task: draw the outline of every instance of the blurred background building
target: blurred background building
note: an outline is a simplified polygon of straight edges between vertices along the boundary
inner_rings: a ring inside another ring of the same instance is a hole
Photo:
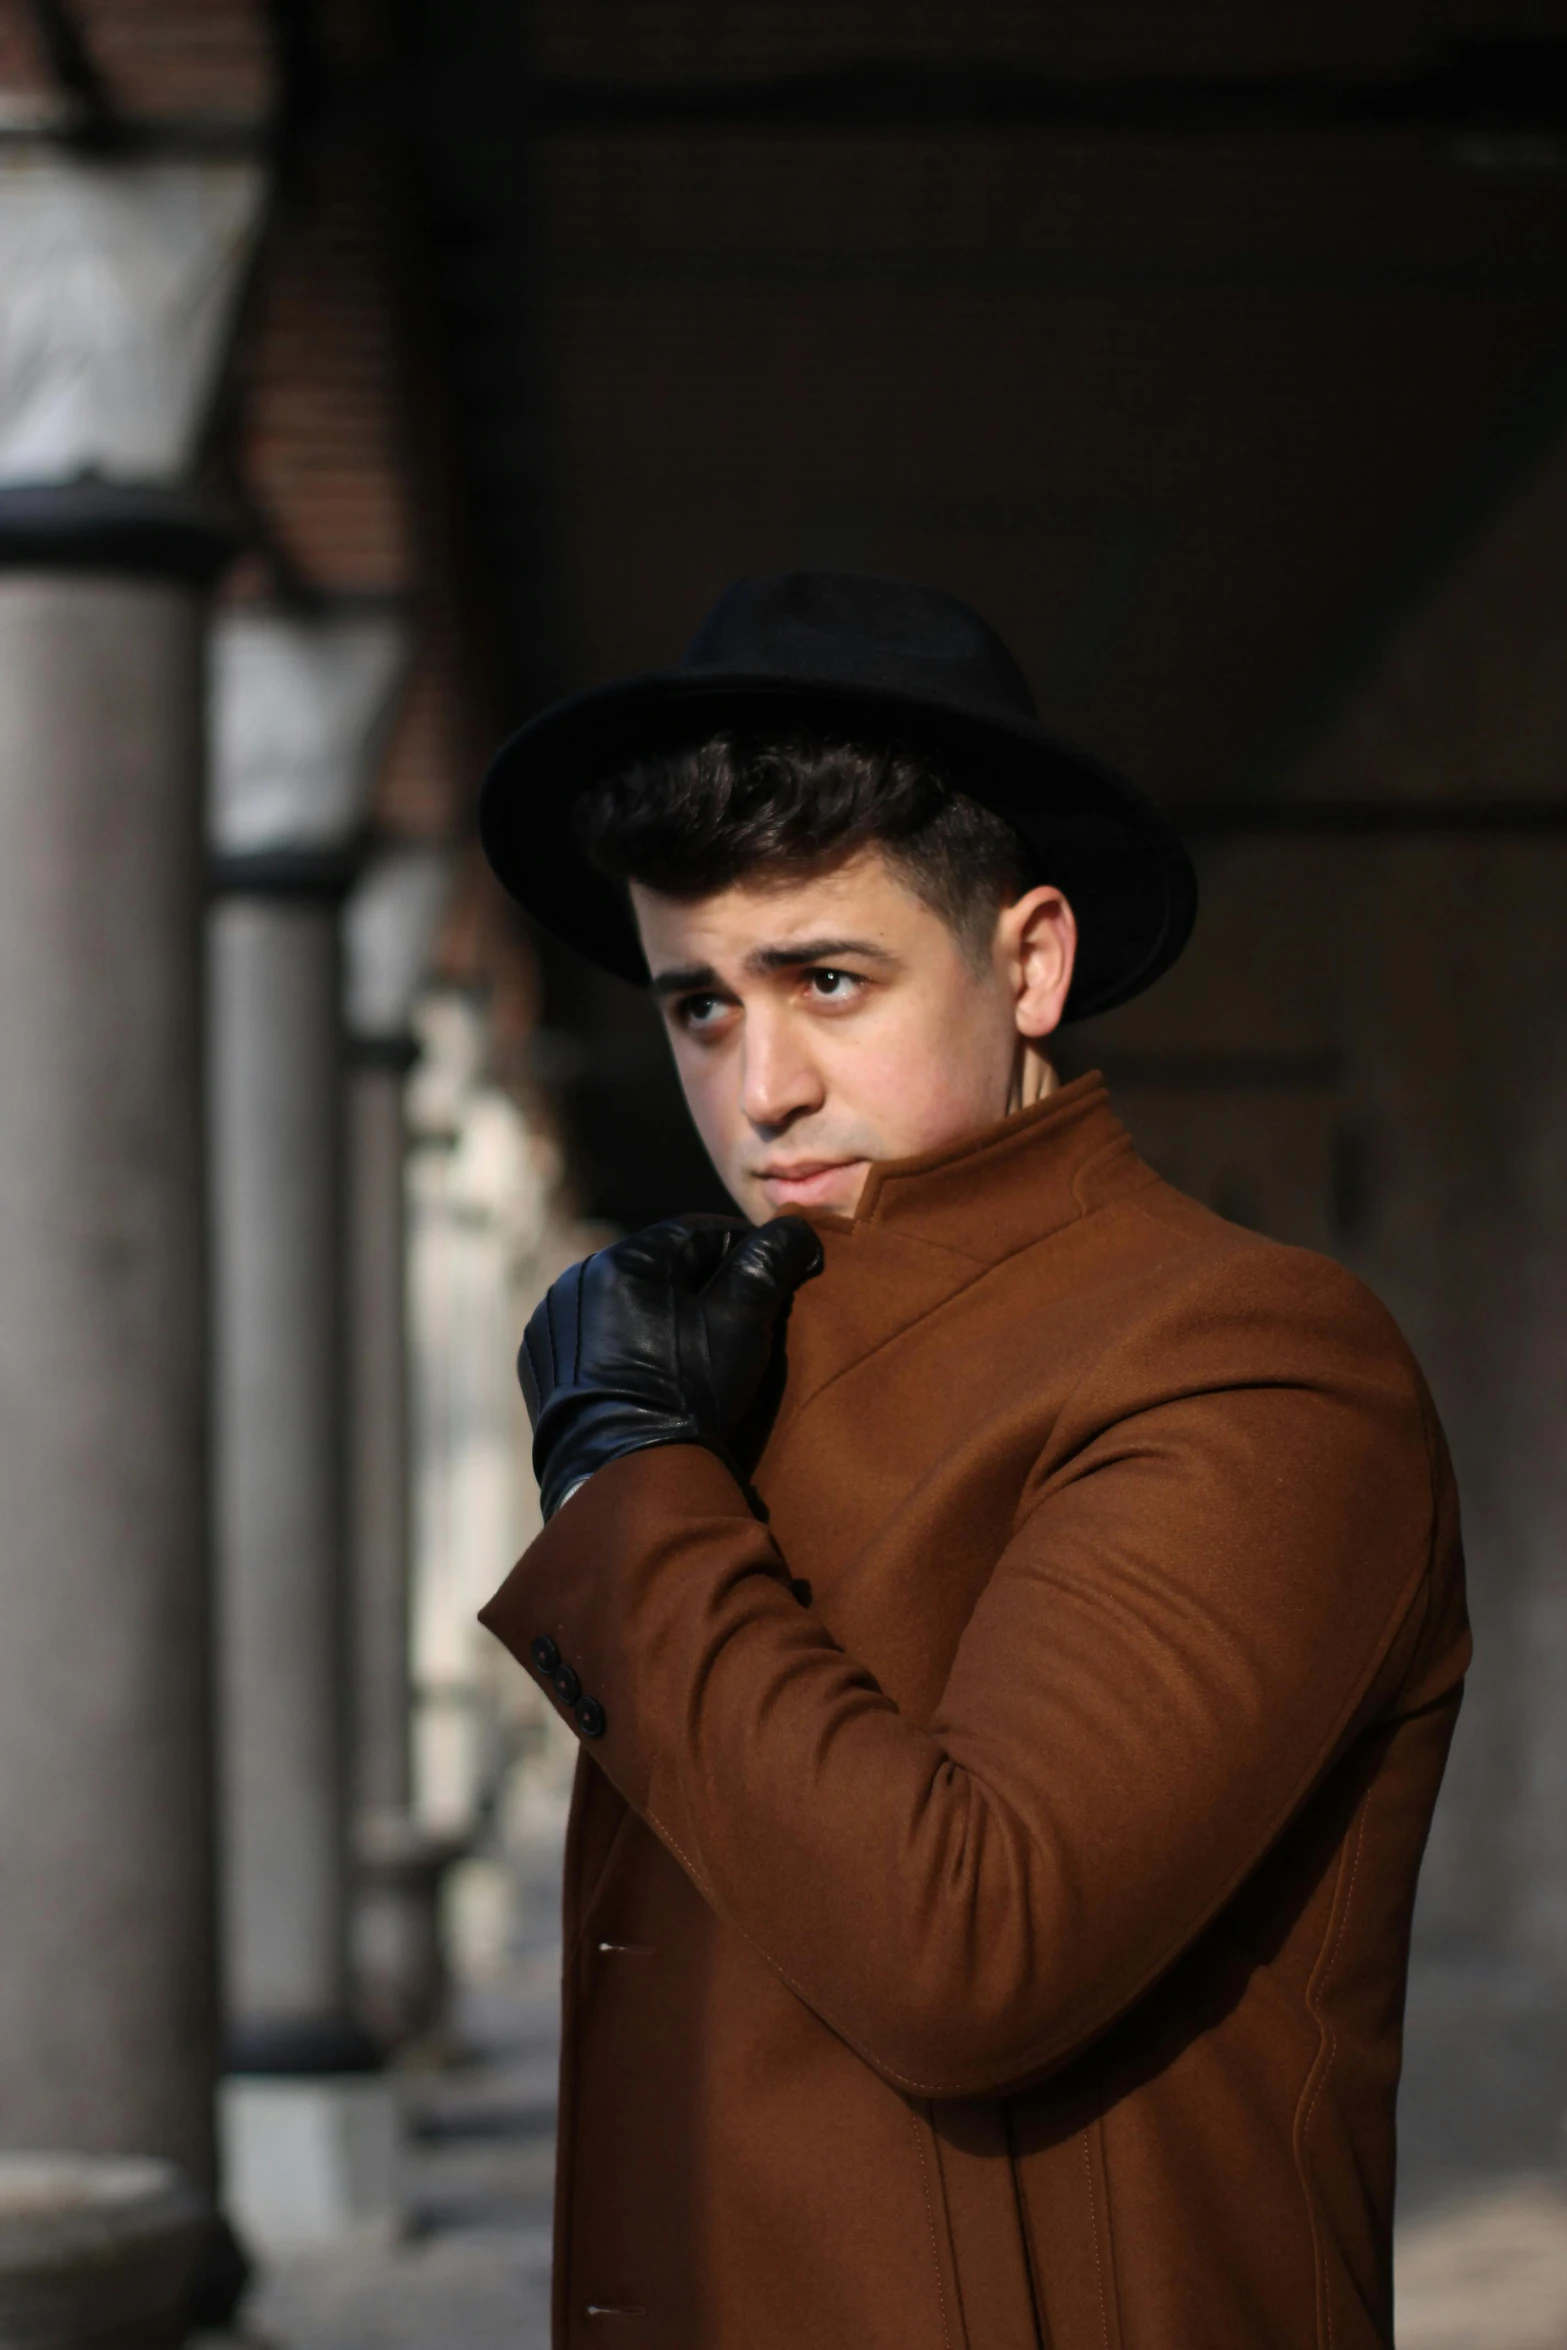
[[[1563,0],[789,0],[0,0],[0,1915],[0,2296],[65,2292],[72,2210],[123,2245],[116,2295],[224,2320],[239,2270],[212,2211],[232,2215],[261,2267],[250,2309],[287,2344],[542,2340],[552,1885],[570,1753],[473,1615],[535,1522],[511,1357],[534,1298],[606,1230],[718,1201],[643,1002],[522,926],[490,886],[471,835],[476,778],[504,729],[576,684],[670,659],[731,576],[817,562],[915,575],[973,600],[1019,652],[1047,717],[1128,767],[1187,828],[1205,891],[1195,945],[1153,995],[1063,1040],[1068,1072],[1101,1065],[1144,1152],[1220,1213],[1344,1258],[1394,1307],[1434,1384],[1465,1493],[1478,1658],[1422,1889],[1404,2100],[1403,2326],[1411,2350],[1567,2343],[1567,84]],[[20,2218],[45,2201],[54,2270]]]

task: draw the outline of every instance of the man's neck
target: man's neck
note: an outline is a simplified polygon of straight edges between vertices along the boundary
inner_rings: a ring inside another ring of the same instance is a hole
[[[1054,1066],[1037,1044],[1027,1039],[1021,1039],[1006,1106],[1007,1116],[1032,1107],[1057,1089],[1060,1081]]]

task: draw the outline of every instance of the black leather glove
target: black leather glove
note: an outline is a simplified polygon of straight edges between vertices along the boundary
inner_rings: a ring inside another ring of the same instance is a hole
[[[660,1224],[593,1255],[557,1279],[527,1325],[517,1367],[534,1434],[533,1459],[546,1520],[593,1471],[625,1453],[661,1444],[698,1443],[717,1453],[745,1481],[730,1448],[773,1363],[777,1330],[796,1287],[822,1269],[822,1250],[816,1234],[798,1217],[785,1217],[753,1229],[737,1218],[695,1217]]]

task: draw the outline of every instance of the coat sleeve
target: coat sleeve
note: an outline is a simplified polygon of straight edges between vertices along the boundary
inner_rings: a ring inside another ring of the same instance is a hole
[[[992,2096],[1040,2076],[1102,2032],[1177,1956],[1260,1859],[1419,1639],[1432,1561],[1436,1435],[1413,1367],[1375,1301],[1331,1268],[1282,1299],[1252,1271],[1173,1301],[1099,1361],[1061,1412],[929,1721],[907,1720],[790,1584],[812,1561],[784,1559],[721,1464],[695,1447],[647,1450],[604,1468],[555,1517],[484,1612],[484,1621],[526,1664],[540,1635],[583,1682],[596,1760],[722,1914],[811,2008],[887,2079],[919,2095]]]

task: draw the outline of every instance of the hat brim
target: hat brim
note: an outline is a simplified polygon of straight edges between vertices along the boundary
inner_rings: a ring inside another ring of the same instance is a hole
[[[1113,768],[1039,725],[885,691],[759,675],[665,671],[629,677],[579,695],[541,712],[502,747],[485,775],[479,802],[479,836],[491,866],[508,893],[547,930],[620,978],[645,986],[648,971],[623,893],[590,862],[577,837],[573,807],[582,790],[644,758],[682,749],[723,731],[810,734],[897,745],[939,762],[952,784],[1011,823],[1038,858],[1039,877],[1058,886],[1074,908],[1079,935],[1077,968],[1064,1017],[1077,1020],[1113,1008],[1147,987],[1174,962],[1189,938],[1198,904],[1195,873],[1185,846],[1151,801]]]

